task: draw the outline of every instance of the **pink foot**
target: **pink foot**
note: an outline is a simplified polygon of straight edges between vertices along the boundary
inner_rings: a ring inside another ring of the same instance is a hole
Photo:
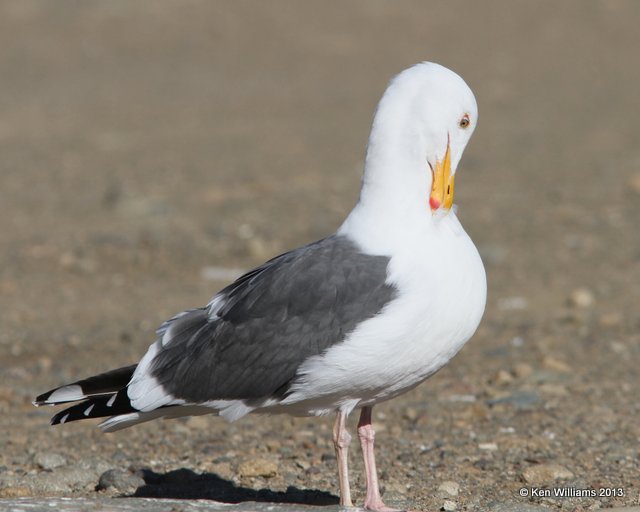
[[[403,509],[397,509],[388,507],[383,503],[381,499],[376,501],[370,502],[365,501],[364,508],[367,510],[378,512],[404,512]]]
[[[358,433],[363,453],[367,484],[367,491],[364,506],[365,509],[377,512],[401,512],[400,509],[396,509],[388,507],[382,501],[379,490],[374,453],[374,446],[375,432],[371,424],[371,407],[363,407],[358,425]]]

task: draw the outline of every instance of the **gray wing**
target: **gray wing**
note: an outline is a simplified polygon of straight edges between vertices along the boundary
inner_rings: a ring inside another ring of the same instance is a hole
[[[166,391],[176,398],[195,403],[221,399],[252,399],[285,395],[301,364],[309,357],[320,354],[333,345],[339,343],[361,322],[376,315],[394,297],[395,289],[386,282],[388,257],[362,254],[353,243],[345,237],[335,235],[279,256],[241,277],[214,297],[209,307],[186,312],[165,323],[159,331],[164,344],[151,363],[151,374]]]

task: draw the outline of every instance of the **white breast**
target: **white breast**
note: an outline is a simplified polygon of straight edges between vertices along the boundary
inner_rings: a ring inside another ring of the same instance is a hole
[[[388,279],[398,290],[398,296],[377,316],[362,323],[342,343],[331,348],[327,353],[313,358],[303,365],[304,379],[294,387],[294,393],[285,401],[290,404],[305,405],[309,413],[322,413],[344,404],[369,405],[395,396],[417,385],[446,364],[475,332],[483,313],[486,299],[486,279],[483,264],[475,247],[463,229],[454,213],[450,212],[431,225],[429,231],[395,246],[391,256]]]

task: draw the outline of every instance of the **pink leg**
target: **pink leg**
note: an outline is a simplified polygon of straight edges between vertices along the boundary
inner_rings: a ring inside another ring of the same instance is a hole
[[[346,429],[346,422],[347,414],[339,409],[333,429],[333,439],[338,465],[340,496],[340,506],[353,506],[351,498],[348,476],[348,448],[351,441],[351,436]]]
[[[358,425],[358,433],[363,453],[367,484],[367,489],[364,508],[378,512],[391,512],[397,510],[388,507],[384,504],[380,495],[379,487],[376,469],[374,450],[374,443],[375,433],[372,427],[371,420],[372,407],[363,407],[361,413]]]

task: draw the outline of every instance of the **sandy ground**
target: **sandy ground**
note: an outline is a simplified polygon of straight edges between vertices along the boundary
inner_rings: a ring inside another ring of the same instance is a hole
[[[485,318],[476,336],[448,367],[418,389],[376,409],[382,487],[390,504],[426,509],[485,510],[497,503],[581,510],[639,504],[640,313],[640,126],[639,5],[636,1],[349,2],[239,2],[0,1],[0,202],[3,222],[0,259],[0,496],[100,496],[121,494],[332,504],[338,493],[328,418],[251,417],[233,425],[212,417],[154,423],[106,436],[87,423],[49,428],[49,409],[33,409],[31,399],[52,386],[138,360],[154,337],[153,330],[172,313],[203,304],[239,270],[247,269],[282,251],[332,233],[355,202],[371,115],[389,77],[419,60],[434,60],[457,70],[476,91],[481,121],[460,167],[456,188],[460,219],[480,249],[488,272],[489,296]],[[520,496],[541,487],[604,490],[602,496],[565,499]],[[357,448],[351,456],[356,499],[362,500],[362,466]],[[127,481],[96,492],[99,476],[111,468]]]

